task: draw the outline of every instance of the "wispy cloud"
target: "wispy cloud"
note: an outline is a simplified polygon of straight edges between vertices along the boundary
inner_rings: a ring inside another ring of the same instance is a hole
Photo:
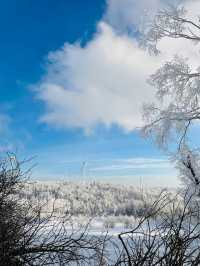
[[[115,171],[126,170],[145,169],[149,169],[151,172],[151,169],[156,169],[158,170],[162,168],[169,169],[173,168],[172,167],[169,161],[170,160],[165,159],[149,158],[127,158],[129,159],[124,159],[112,161],[110,164],[98,166],[90,169],[92,171]]]

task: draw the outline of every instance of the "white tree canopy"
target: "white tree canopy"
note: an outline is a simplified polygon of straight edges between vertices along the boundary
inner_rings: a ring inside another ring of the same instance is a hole
[[[161,147],[167,148],[172,141],[178,142],[178,166],[182,179],[187,186],[199,187],[200,179],[200,154],[198,150],[193,151],[187,147],[187,134],[193,123],[200,121],[200,66],[195,66],[190,64],[189,59],[175,54],[173,60],[165,62],[149,79],[150,84],[156,88],[156,99],[154,103],[144,104],[143,115],[145,121],[145,125],[143,129],[144,134],[148,136],[152,136]],[[154,22],[152,26],[146,35],[145,40],[146,45],[151,52],[159,54],[159,43],[162,39],[166,38],[186,40],[191,42],[192,49],[199,49],[200,37],[200,17],[189,17],[185,9],[181,7],[173,8],[159,12],[155,17]],[[184,54],[183,50],[180,54]]]

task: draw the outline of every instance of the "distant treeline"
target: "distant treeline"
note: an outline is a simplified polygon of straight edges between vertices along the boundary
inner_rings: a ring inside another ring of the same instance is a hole
[[[98,216],[118,216],[122,215],[139,217],[143,215],[146,209],[150,206],[152,202],[162,189],[146,189],[128,185],[118,185],[96,182],[71,182],[61,181],[59,182],[31,182],[26,185],[26,189],[20,193],[20,198],[42,203],[47,204],[47,210],[51,208],[53,203],[54,203],[58,212],[75,216],[81,215],[89,217]]]

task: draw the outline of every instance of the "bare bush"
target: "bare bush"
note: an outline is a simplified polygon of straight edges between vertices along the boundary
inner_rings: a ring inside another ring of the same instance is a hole
[[[145,265],[143,266],[150,265],[152,266],[157,265],[175,265],[179,266],[184,265],[200,265],[200,219],[199,221],[200,213],[200,209],[198,204],[196,204],[194,209],[194,201],[193,196],[186,194],[181,199],[181,195],[177,195],[173,200],[165,193],[161,193],[160,195],[146,214],[132,230],[119,234],[119,239],[123,247],[123,250],[115,265],[138,265],[136,266]],[[177,203],[177,196],[179,200]]]
[[[1,160],[0,169],[0,251],[1,265],[7,266],[18,265],[80,265],[101,265],[103,250],[105,243],[105,237],[98,237],[90,236],[87,231],[88,227],[80,228],[74,228],[69,217],[63,217],[55,215],[54,206],[50,213],[43,215],[43,210],[46,206],[33,206],[28,201],[20,200],[18,192],[23,189],[23,183],[26,178],[26,174],[21,171],[20,164],[15,157],[8,155],[7,158]]]

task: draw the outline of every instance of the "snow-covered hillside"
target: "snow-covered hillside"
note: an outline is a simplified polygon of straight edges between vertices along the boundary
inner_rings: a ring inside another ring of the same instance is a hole
[[[146,208],[148,208],[152,202],[162,189],[155,189],[151,188],[147,189],[137,187],[129,185],[118,185],[96,182],[65,182],[67,181],[59,182],[41,182],[30,182],[25,186],[25,190],[20,192],[20,198],[27,199],[35,202],[39,201],[41,203],[47,204],[46,210],[51,209],[52,203],[54,202],[58,212],[75,216],[80,216],[80,215],[89,217],[104,216],[131,216],[138,217],[142,216]]]

